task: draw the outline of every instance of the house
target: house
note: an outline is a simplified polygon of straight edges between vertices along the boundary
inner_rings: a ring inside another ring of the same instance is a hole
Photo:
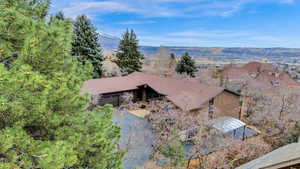
[[[163,97],[174,104],[178,108],[184,111],[198,113],[202,113],[204,117],[211,118],[223,116],[228,116],[240,119],[240,109],[241,105],[240,100],[240,95],[220,87],[203,84],[194,79],[185,79],[166,77],[161,77],[157,75],[153,75],[138,72],[122,77],[118,77],[95,79],[90,80],[85,83],[81,91],[92,94],[94,99],[93,103],[97,105],[111,104],[118,107],[122,101],[122,95],[127,92],[132,93],[134,102],[135,101],[154,99]]]
[[[273,66],[272,64],[268,63],[253,62],[249,62],[241,67],[239,67],[232,65],[225,67],[222,73],[222,76],[226,78],[231,82],[238,81],[245,82],[249,85],[253,84],[253,86],[256,84],[260,84],[260,86],[269,87],[289,87],[300,86],[300,83],[299,83],[295,81],[286,73]]]
[[[300,143],[293,143],[288,145],[287,145],[273,151],[261,157],[243,165],[235,169],[285,169],[300,168]]]

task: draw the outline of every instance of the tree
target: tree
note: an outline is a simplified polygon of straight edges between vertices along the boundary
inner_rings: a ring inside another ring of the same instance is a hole
[[[60,11],[61,12],[59,12],[55,15],[56,19],[63,20],[65,20],[66,19],[64,13]]]
[[[90,20],[84,15],[80,15],[82,16],[78,16],[74,24],[74,39],[72,43],[72,55],[76,57],[83,65],[89,62],[93,65],[94,70],[93,72],[93,76],[94,78],[98,78],[102,76],[103,71],[102,70],[102,61],[104,61],[104,56],[103,58],[101,46],[99,42],[99,34],[96,29],[92,24]]]
[[[66,18],[63,12],[59,11],[61,12],[56,13],[55,15],[51,15],[50,19],[50,23],[55,19],[53,18],[60,20],[65,20]]]
[[[119,47],[118,52],[116,55],[117,59],[115,61],[120,68],[121,68],[123,72],[130,73],[136,72],[136,71],[141,71],[143,62],[142,61],[144,58],[143,54],[138,51],[139,47],[138,45],[138,41],[136,35],[132,29],[129,33],[129,30],[128,30],[123,34],[123,38],[120,43]]]
[[[4,40],[8,42],[9,40],[9,43],[0,43],[0,63],[3,63],[6,67],[10,68],[12,64],[18,57],[20,53],[18,53],[18,52],[22,46],[20,44],[24,42],[24,38],[23,40],[21,35],[20,37],[21,32],[17,32],[20,34],[9,34],[9,30],[5,29],[7,27],[0,27],[0,40]],[[35,18],[33,18],[37,20],[41,20],[45,19],[46,14],[49,8],[49,3],[41,3],[39,4],[35,2],[27,1],[8,2],[6,4],[4,3],[7,1],[1,0],[0,3],[5,5],[6,6],[1,6],[1,8],[14,4],[17,8],[22,8],[30,3],[31,3],[37,6],[32,6],[32,8],[22,12],[25,16],[27,14],[31,14],[35,15]],[[4,13],[4,11],[1,11],[1,21],[0,21],[2,25],[4,24],[7,26],[12,23],[15,23],[14,28],[21,29],[23,29],[28,26],[29,23],[26,23],[24,20],[17,23],[15,21],[15,16],[10,13]],[[12,50],[13,48],[14,47],[19,50]],[[4,48],[8,48],[11,50],[4,50]]]
[[[0,168],[30,168],[34,169],[41,168],[47,169],[80,168],[117,169],[121,166],[122,154],[117,151],[120,134],[120,129],[112,124],[112,106],[97,107],[94,111],[86,111],[90,96],[81,94],[80,89],[85,80],[89,79],[89,75],[92,70],[91,64],[81,65],[70,55],[72,36],[72,23],[68,20],[59,20],[55,19],[48,25],[45,18],[50,3],[45,0],[36,1],[18,0],[0,0],[0,47],[0,58],[11,58],[14,53],[18,56],[9,69],[0,63]]]
[[[187,52],[183,54],[181,58],[177,64],[176,71],[177,72],[180,74],[186,73],[187,74],[192,77],[196,76],[194,74],[197,70],[195,63],[195,62],[189,54]]]
[[[167,165],[175,169],[176,168],[183,168],[184,164],[185,166],[185,161],[186,153],[184,147],[178,138],[176,140],[176,138],[171,140],[165,144],[163,146],[161,150],[161,154],[166,158],[167,158]]]
[[[176,67],[177,63],[175,62],[177,62],[176,59],[176,55],[173,53],[171,53],[170,56],[169,69],[173,70],[174,71]]]

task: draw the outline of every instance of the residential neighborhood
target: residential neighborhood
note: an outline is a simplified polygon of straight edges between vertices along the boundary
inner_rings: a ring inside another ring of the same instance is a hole
[[[202,83],[201,77],[183,77],[163,74],[154,74],[139,72],[134,73],[120,77],[112,77],[97,79],[86,81],[81,90],[92,95],[92,106],[110,104],[120,108],[116,113],[122,114],[126,112],[127,116],[134,116],[151,125],[153,129],[145,129],[145,133],[151,133],[152,137],[158,137],[162,137],[160,141],[172,141],[158,134],[166,134],[172,137],[171,133],[162,128],[155,126],[164,124],[160,120],[166,120],[166,125],[174,130],[177,130],[180,143],[184,148],[187,163],[189,168],[196,168],[202,165],[199,159],[203,160],[209,153],[217,153],[223,149],[225,145],[215,145],[201,153],[190,149],[196,149],[197,138],[203,124],[205,126],[218,133],[213,139],[219,139],[220,135],[224,135],[228,142],[232,142],[239,141],[240,143],[253,141],[257,139],[261,140],[266,151],[270,151],[269,145],[263,140],[265,127],[261,129],[249,117],[249,113],[255,112],[253,105],[257,98],[258,93],[248,93],[250,89],[253,92],[262,92],[254,89],[259,86],[268,97],[272,97],[274,101],[278,98],[282,103],[277,105],[279,108],[288,110],[290,105],[284,105],[295,99],[299,100],[298,96],[286,96],[287,92],[296,92],[299,86],[298,82],[294,81],[289,75],[279,70],[270,63],[251,62],[241,66],[231,65],[226,66],[220,72],[217,77],[210,77],[218,79],[223,76],[226,81],[222,86]],[[286,88],[286,92],[284,96],[280,96],[276,94],[278,89],[282,90]],[[151,142],[153,147],[156,143],[153,138]],[[260,99],[267,99],[266,95],[258,97],[266,97]],[[147,159],[143,161],[146,163],[151,159]],[[154,148],[151,152],[157,153]],[[264,116],[260,120],[266,120]],[[130,126],[136,129],[137,126]],[[276,109],[274,104],[272,108]],[[129,159],[126,163],[130,163]],[[175,125],[172,123],[179,123]]]

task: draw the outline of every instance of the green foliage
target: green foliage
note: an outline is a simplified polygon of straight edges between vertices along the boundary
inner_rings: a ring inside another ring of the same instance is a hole
[[[92,24],[90,20],[84,15],[80,15],[82,16],[78,16],[74,24],[74,39],[72,43],[72,55],[74,56],[84,65],[88,62],[92,64],[94,69],[93,74],[93,78],[97,78],[101,77],[103,72],[102,67],[102,61],[104,61],[104,56],[103,58],[101,46],[99,42],[99,34],[96,29]]]
[[[60,11],[61,12],[56,13],[55,15],[51,15],[50,18],[49,24],[51,24],[55,19],[60,20],[66,20],[67,19],[64,14],[64,13]]]
[[[61,11],[57,13],[53,16],[51,16],[50,20],[55,19],[53,18],[60,20],[65,20],[66,18],[63,12],[62,13]]]
[[[141,71],[144,57],[142,53],[140,53],[138,49],[139,49],[138,42],[136,35],[132,29],[129,33],[129,30],[128,30],[123,34],[123,38],[120,43],[117,55],[116,56],[117,58],[115,62],[121,68],[123,72],[129,73],[129,74],[137,71]]]
[[[180,60],[177,64],[176,71],[177,72],[181,74],[185,73],[192,77],[194,77],[194,74],[197,70],[195,62],[189,54],[187,52],[183,54]]]
[[[180,167],[184,165],[185,164],[185,160],[186,154],[184,148],[182,144],[179,140],[175,139],[168,142],[164,145],[163,146],[161,152],[163,155],[169,159],[169,164],[167,164],[171,167]]]
[[[288,136],[284,142],[283,145],[294,143],[299,141],[298,140],[300,136],[300,129],[299,122],[296,121],[293,127],[289,133]]]
[[[70,55],[72,36],[72,23],[68,20],[61,20],[54,18],[50,24],[46,24],[45,16],[49,5],[48,1],[10,0],[0,0],[0,18],[5,18],[0,20],[0,59],[7,59],[17,56],[8,68],[1,64],[0,65],[0,168],[49,169],[72,168],[79,168],[116,169],[121,168],[122,154],[117,151],[117,146],[120,136],[120,129],[112,124],[113,107],[108,105],[91,111],[85,111],[90,101],[89,96],[81,94],[80,89],[85,80],[89,79],[92,69],[91,64],[81,65]]]
[[[32,16],[31,20],[39,21],[43,21],[48,11],[49,5],[48,0],[42,0],[38,2],[37,1],[19,0],[0,0],[0,30],[0,41],[1,39],[0,48],[0,63],[6,64],[4,66],[10,67],[12,63],[16,60],[20,53],[19,53],[22,49],[24,43],[27,40],[23,38],[23,35],[29,33],[31,30],[31,26],[32,22],[27,20],[25,16]],[[19,21],[15,19],[20,18]]]

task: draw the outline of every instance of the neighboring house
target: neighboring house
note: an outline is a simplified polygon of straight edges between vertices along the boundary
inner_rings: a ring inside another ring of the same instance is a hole
[[[252,86],[258,86],[256,85],[262,86],[267,88],[274,87],[287,87],[300,86],[300,83],[299,83],[294,80],[286,73],[274,67],[272,64],[268,63],[252,62],[250,62],[241,67],[239,67],[232,65],[225,67],[222,73],[222,76],[227,79],[232,83],[237,82],[241,84],[243,83]],[[238,87],[233,87],[236,88]]]
[[[127,76],[121,77],[94,79],[87,81],[84,85],[82,89],[83,92],[87,92],[93,95],[93,103],[97,105],[112,104],[115,106],[119,106],[122,101],[122,95],[127,92],[132,93],[134,97],[134,101],[137,101],[153,99],[164,97],[171,102],[178,108],[184,111],[203,114],[202,118],[212,118],[226,116],[234,117],[240,119],[241,117],[240,109],[241,109],[240,95],[220,87],[203,84],[193,79],[185,79],[161,77],[157,75],[153,75],[137,72]]]
[[[282,147],[271,152],[261,157],[243,165],[235,169],[292,169],[296,169],[300,168],[300,143],[294,143]]]

